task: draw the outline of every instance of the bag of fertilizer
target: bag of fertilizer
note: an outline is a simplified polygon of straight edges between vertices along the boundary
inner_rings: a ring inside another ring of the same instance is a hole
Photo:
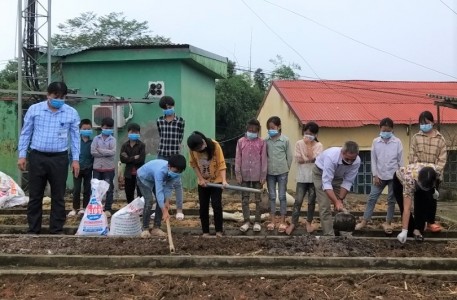
[[[144,197],[138,197],[130,203],[122,208],[114,214],[111,218],[110,231],[108,235],[111,236],[139,236],[142,231],[142,226],[140,216],[143,212],[144,204]]]
[[[0,171],[0,208],[6,208],[23,205],[27,204],[29,199],[22,190],[19,186],[11,177],[4,173]]]
[[[109,188],[109,183],[103,180],[93,179],[91,181],[91,197],[77,231],[76,235],[89,235],[94,236],[103,235],[107,235],[109,230],[108,227],[108,223],[106,215],[104,214],[103,207],[101,201],[103,197]]]

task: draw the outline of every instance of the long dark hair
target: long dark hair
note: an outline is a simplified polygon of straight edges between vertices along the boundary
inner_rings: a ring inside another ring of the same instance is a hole
[[[302,129],[302,135],[304,135],[305,131],[309,130],[312,133],[316,135],[317,135],[319,131],[319,127],[317,123],[311,121],[305,124]],[[315,141],[318,142],[319,142],[316,136],[315,137]]]
[[[198,131],[194,131],[188,138],[187,140],[187,144],[191,151],[199,151],[199,150],[203,144],[203,141],[205,141],[207,146],[203,152],[207,152],[208,160],[212,160],[215,150],[215,145],[213,141],[205,136],[204,134]]]

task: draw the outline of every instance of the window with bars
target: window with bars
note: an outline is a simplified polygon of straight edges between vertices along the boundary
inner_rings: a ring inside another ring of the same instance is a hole
[[[449,150],[448,153],[447,162],[444,171],[443,178],[443,182],[449,184],[453,184],[457,183],[457,150]]]
[[[351,189],[351,193],[352,192],[359,194],[370,194],[371,190],[372,179],[371,166],[371,151],[359,151],[359,155],[361,159],[361,164],[358,173]]]

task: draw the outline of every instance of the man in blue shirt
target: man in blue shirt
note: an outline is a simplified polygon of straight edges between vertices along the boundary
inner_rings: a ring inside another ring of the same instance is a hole
[[[358,144],[352,141],[348,141],[341,147],[332,147],[325,150],[316,158],[315,165],[313,172],[313,181],[316,191],[317,201],[319,205],[321,226],[324,236],[334,236],[333,224],[331,208],[331,204],[333,203],[335,211],[342,211],[344,199],[351,188],[361,163],[360,157],[358,156],[359,150]]]
[[[46,183],[49,182],[51,189],[51,209],[49,230],[51,234],[63,234],[63,227],[66,218],[64,197],[68,172],[68,156],[69,136],[71,139],[72,167],[75,178],[79,175],[80,136],[79,129],[80,118],[76,110],[64,103],[68,89],[64,82],[53,82],[47,88],[47,100],[33,105],[28,110],[24,118],[24,122],[19,141],[18,150],[19,154],[18,165],[20,170],[25,171],[27,153],[29,146],[31,150],[29,154],[29,201],[27,210],[28,232],[34,234],[39,234],[41,230],[42,214],[42,202]]]
[[[137,184],[144,198],[143,223],[143,231],[140,237],[147,238],[152,236],[150,235],[161,236],[167,236],[160,228],[155,227],[149,232],[149,227],[151,215],[154,195],[153,191],[155,187],[156,206],[162,211],[162,219],[166,221],[169,217],[168,211],[170,194],[177,181],[180,181],[181,173],[186,169],[186,160],[184,156],[178,154],[170,157],[168,161],[161,159],[152,160],[145,164],[137,170]]]

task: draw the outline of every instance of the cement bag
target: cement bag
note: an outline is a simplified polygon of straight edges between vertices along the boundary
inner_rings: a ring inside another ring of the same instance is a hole
[[[11,177],[4,173],[0,171],[0,208],[7,208],[17,206],[24,205],[28,203],[28,198],[23,191]]]
[[[93,179],[91,181],[91,197],[77,231],[76,235],[95,236],[103,235],[107,235],[109,230],[107,218],[103,211],[103,206],[101,202],[103,197],[109,188],[109,183],[103,180]]]
[[[294,205],[295,201],[294,197],[288,193],[286,191],[286,197],[287,207],[288,205],[290,207]],[[276,196],[277,194],[276,201],[276,205],[279,205],[280,204],[279,197],[279,193],[277,189],[276,191]]]
[[[130,203],[122,208],[114,214],[111,218],[110,231],[108,235],[111,236],[139,236],[142,231],[142,226],[140,216],[143,212],[144,204],[144,197],[138,197]]]

